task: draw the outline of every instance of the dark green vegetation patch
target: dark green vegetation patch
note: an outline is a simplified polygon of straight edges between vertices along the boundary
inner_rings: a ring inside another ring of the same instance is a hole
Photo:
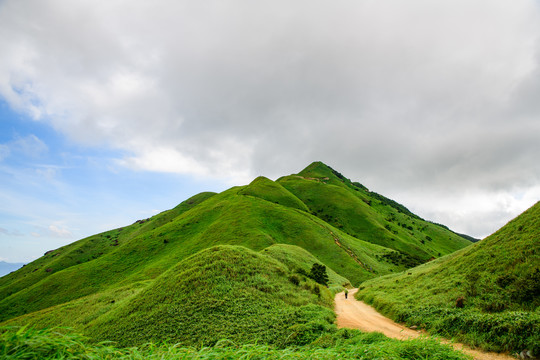
[[[489,349],[500,351],[520,351],[527,349],[540,354],[540,202],[495,233],[479,243],[450,255],[402,273],[388,276],[364,283],[357,297],[375,305],[380,310],[398,320],[423,327],[445,336],[455,336],[460,340]]]

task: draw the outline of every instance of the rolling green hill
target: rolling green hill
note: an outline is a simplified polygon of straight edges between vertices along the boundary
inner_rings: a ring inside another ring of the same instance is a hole
[[[204,250],[182,261],[159,277],[148,287],[89,326],[89,335],[98,340],[112,340],[121,345],[128,346],[146,342],[163,340],[186,345],[213,345],[223,337],[237,343],[259,343],[285,345],[289,342],[298,345],[297,337],[305,336],[306,329],[320,329],[307,340],[313,341],[332,325],[335,316],[331,310],[332,294],[308,278],[296,284],[288,280],[292,274],[286,266],[268,256],[256,253],[244,247],[220,246]]]
[[[444,227],[424,220],[412,213],[404,206],[379,194],[370,191],[361,184],[352,182],[336,171],[321,162],[315,162],[298,174],[281,178],[276,181],[299,198],[305,203],[314,215],[350,235],[359,239],[399,251],[386,259],[406,267],[411,267],[470,245],[470,241],[450,231]]]
[[[398,320],[421,326],[446,336],[457,336],[460,340],[489,349],[520,351],[526,348],[540,354],[540,201],[495,233],[477,244],[431,262],[398,274],[390,275],[363,284],[357,296],[374,305],[382,311]]]
[[[424,221],[401,205],[352,182],[318,161],[296,175],[287,176],[274,181],[260,176],[247,186],[234,187],[219,194],[201,193],[185,201],[176,207],[148,219],[139,220],[133,224],[89,237],[52,251],[21,269],[0,279],[0,322],[48,327],[54,325],[70,326],[97,339],[113,338],[125,344],[171,339],[193,345],[201,335],[204,343],[212,344],[217,339],[205,337],[197,326],[188,326],[171,336],[170,324],[188,324],[188,318],[201,319],[203,315],[212,315],[211,304],[201,300],[209,294],[223,296],[220,309],[238,309],[240,297],[229,294],[259,294],[255,297],[269,309],[280,308],[302,312],[302,307],[307,306],[323,314],[331,307],[331,302],[324,300],[326,292],[317,290],[316,298],[308,294],[315,289],[305,275],[316,261],[328,267],[332,287],[336,289],[347,284],[357,285],[370,278],[399,271],[467,246],[470,242],[441,226]],[[197,273],[216,254],[208,249],[220,249],[219,254],[236,261],[230,271],[240,275],[259,262],[263,272],[251,274],[262,279],[270,293],[256,292],[258,283],[245,278],[239,283],[234,277],[218,281],[221,275],[210,268],[198,278],[205,283],[204,287],[187,292],[188,284],[182,285],[183,276],[189,277],[188,272]],[[260,317],[259,331],[269,325],[259,308],[251,306],[252,312],[235,312],[238,324],[248,333],[254,333],[247,318]],[[290,337],[294,331],[284,325],[272,331],[274,339],[260,333],[265,342],[280,344],[286,331]],[[173,312],[162,304],[192,304],[188,312]],[[256,341],[238,330],[233,333],[215,331],[217,335],[229,337],[237,333],[239,341]],[[157,319],[162,327],[144,332],[140,330]],[[291,296],[292,287],[297,282],[303,287]],[[170,289],[175,293],[161,293],[159,289]],[[295,324],[306,326],[300,316]],[[318,319],[328,319],[323,315],[312,315]],[[116,332],[123,333],[122,339],[115,337]],[[178,279],[173,284],[168,282],[171,278]],[[284,299],[278,294],[288,294]]]

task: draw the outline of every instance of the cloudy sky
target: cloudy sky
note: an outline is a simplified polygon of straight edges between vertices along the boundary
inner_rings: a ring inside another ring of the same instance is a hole
[[[172,207],[199,191],[221,191],[231,186],[245,184],[259,174],[274,178],[296,172],[319,159],[352,179],[402,203],[422,217],[448,225],[456,231],[484,238],[540,199],[540,2],[536,0],[420,0],[256,1],[241,0],[189,1],[83,0],[0,0],[0,260],[26,263],[46,251],[95,233],[124,225]]]

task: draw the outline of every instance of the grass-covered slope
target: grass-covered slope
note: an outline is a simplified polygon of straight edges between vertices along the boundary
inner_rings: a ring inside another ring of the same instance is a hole
[[[262,250],[262,253],[268,255],[284,264],[293,271],[299,274],[309,273],[314,263],[322,263],[311,254],[302,248],[294,245],[276,244],[268,247]],[[351,285],[349,280],[338,274],[330,268],[327,268],[327,272],[329,279],[329,288],[339,288],[348,287]]]
[[[333,294],[307,277],[298,275],[294,266],[288,266],[276,260],[266,252],[258,253],[243,247],[233,246],[217,246],[202,251],[181,261],[154,281],[134,284],[128,287],[105,291],[10,320],[7,325],[29,325],[39,328],[48,328],[58,326],[70,326],[96,340],[113,340],[123,346],[139,345],[150,341],[180,343],[184,345],[213,345],[220,339],[228,339],[237,343],[264,343],[278,346],[306,344],[324,333],[335,330],[333,325],[334,315],[331,309]],[[310,254],[300,252],[297,259],[299,263],[319,262]],[[334,274],[341,282],[349,281]],[[287,253],[298,249],[285,249]]]
[[[173,209],[165,211],[149,219],[139,220],[132,225],[88,237],[57,249],[48,251],[41,257],[15,272],[0,278],[0,301],[10,295],[35,284],[59,271],[85,264],[117,250],[119,246],[142,233],[150,231],[171,221],[185,212],[195,207],[216,194],[211,192],[204,192],[196,195],[183,202]]]
[[[261,176],[253,180],[250,184],[239,191],[238,194],[257,197],[265,200],[291,208],[295,208],[304,211],[308,211],[308,209],[304,203],[278,183]]]
[[[401,341],[387,338],[381,334],[373,333],[364,333],[354,330],[343,329],[324,337],[322,344],[281,349],[262,344],[236,345],[225,339],[216,347],[185,347],[173,345],[151,343],[144,346],[125,348],[120,348],[111,343],[97,344],[89,343],[86,338],[75,333],[66,334],[53,330],[41,330],[10,328],[0,328],[0,358],[16,360],[23,359],[62,359],[66,360],[97,359],[124,360],[134,359],[157,360],[180,359],[188,360],[201,359],[227,360],[234,359],[354,359],[372,360],[387,359],[400,360],[413,359],[466,360],[467,356],[454,350],[448,345],[443,345],[434,340],[417,340]]]
[[[0,322],[26,315],[33,323],[46,324],[55,316],[63,325],[86,329],[94,321],[145,291],[185,259],[211,247],[222,245],[238,245],[258,252],[267,248],[268,253],[287,266],[292,264],[306,272],[312,264],[313,259],[306,260],[308,254],[327,267],[336,287],[343,284],[344,277],[354,286],[370,278],[402,270],[414,264],[448,253],[470,243],[442,227],[425,222],[412,214],[403,206],[370,192],[360,184],[353,183],[322,163],[314,163],[297,175],[283,178],[275,182],[260,176],[247,186],[235,187],[221,193],[202,193],[185,201],[175,208],[125,227],[98,234],[52,251],[21,269],[0,279]],[[91,310],[81,315],[80,307]],[[63,311],[72,317],[59,316]]]
[[[455,336],[474,345],[500,350],[534,350],[536,354],[540,353],[540,205],[539,202],[498,231],[479,243],[450,255],[399,274],[391,275],[364,283],[358,296],[399,320],[424,327],[445,335]]]
[[[276,243],[290,244],[302,247],[317,257],[323,263],[355,284],[381,273],[387,273],[398,267],[377,258],[386,256],[391,250],[359,240],[345,234],[306,212],[276,204],[253,196],[239,195],[240,188],[234,188],[210,197],[158,227],[149,227],[144,233],[139,229],[147,226],[158,220],[153,219],[92,237],[59,249],[24,268],[38,270],[13,273],[5,285],[0,287],[0,321],[100,292],[110,287],[126,286],[134,282],[154,279],[182,259],[206,248],[221,244],[242,245],[257,251]]]
[[[321,162],[315,162],[298,174],[281,178],[277,181],[306,204],[312,213],[326,222],[354,237],[399,251],[384,260],[406,267],[411,267],[435,258],[448,254],[471,244],[470,241],[454,233],[443,227],[424,220],[410,212],[405,206],[378,194],[371,192],[359,183],[354,183],[336,171]]]
[[[162,227],[175,222],[185,213],[215,195],[214,193],[202,193],[185,201],[175,208],[157,215],[149,219],[138,221],[132,225],[106,232],[86,238],[47,253],[42,257],[27,265],[23,268],[0,279],[0,321],[16,316],[45,308],[98,292],[114,284],[143,280],[152,279],[167,268],[167,264],[160,263],[161,259],[170,255],[155,247],[155,244],[142,240],[149,234]],[[148,268],[149,263],[158,266]],[[136,279],[131,276],[138,273]]]
[[[213,345],[219,340],[225,338],[237,343],[258,343],[285,345],[289,342],[293,344],[301,344],[307,331],[317,328],[322,332],[333,323],[334,315],[331,310],[332,296],[327,290],[310,280],[296,284],[288,280],[292,274],[286,266],[268,256],[263,255],[242,247],[220,246],[205,250],[186,259],[158,278],[154,283],[128,302],[111,311],[90,326],[88,332],[94,339],[115,341],[123,346],[139,344],[149,341],[165,341],[187,345]]]
[[[365,243],[342,233],[309,214],[275,204],[253,197],[237,195],[237,188],[217,195],[155,230],[142,234],[116,246],[113,251],[88,262],[56,271],[40,281],[0,301],[0,316],[2,320],[70,301],[114,287],[127,286],[135,282],[152,280],[184,258],[211,246],[222,244],[242,245],[260,251],[271,244],[281,243],[297,245],[311,252],[324,264],[341,274],[346,275],[355,283],[374,276],[373,271],[388,272],[385,264],[378,265],[376,256],[386,254],[389,250],[369,243]],[[358,248],[354,257],[336,244],[336,238],[343,244],[350,244]],[[359,266],[361,260],[365,267]]]

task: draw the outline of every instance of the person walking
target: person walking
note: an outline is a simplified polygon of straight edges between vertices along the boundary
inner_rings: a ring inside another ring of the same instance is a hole
[[[345,299],[349,298],[348,297],[348,291],[346,288],[344,292],[345,296]]]

